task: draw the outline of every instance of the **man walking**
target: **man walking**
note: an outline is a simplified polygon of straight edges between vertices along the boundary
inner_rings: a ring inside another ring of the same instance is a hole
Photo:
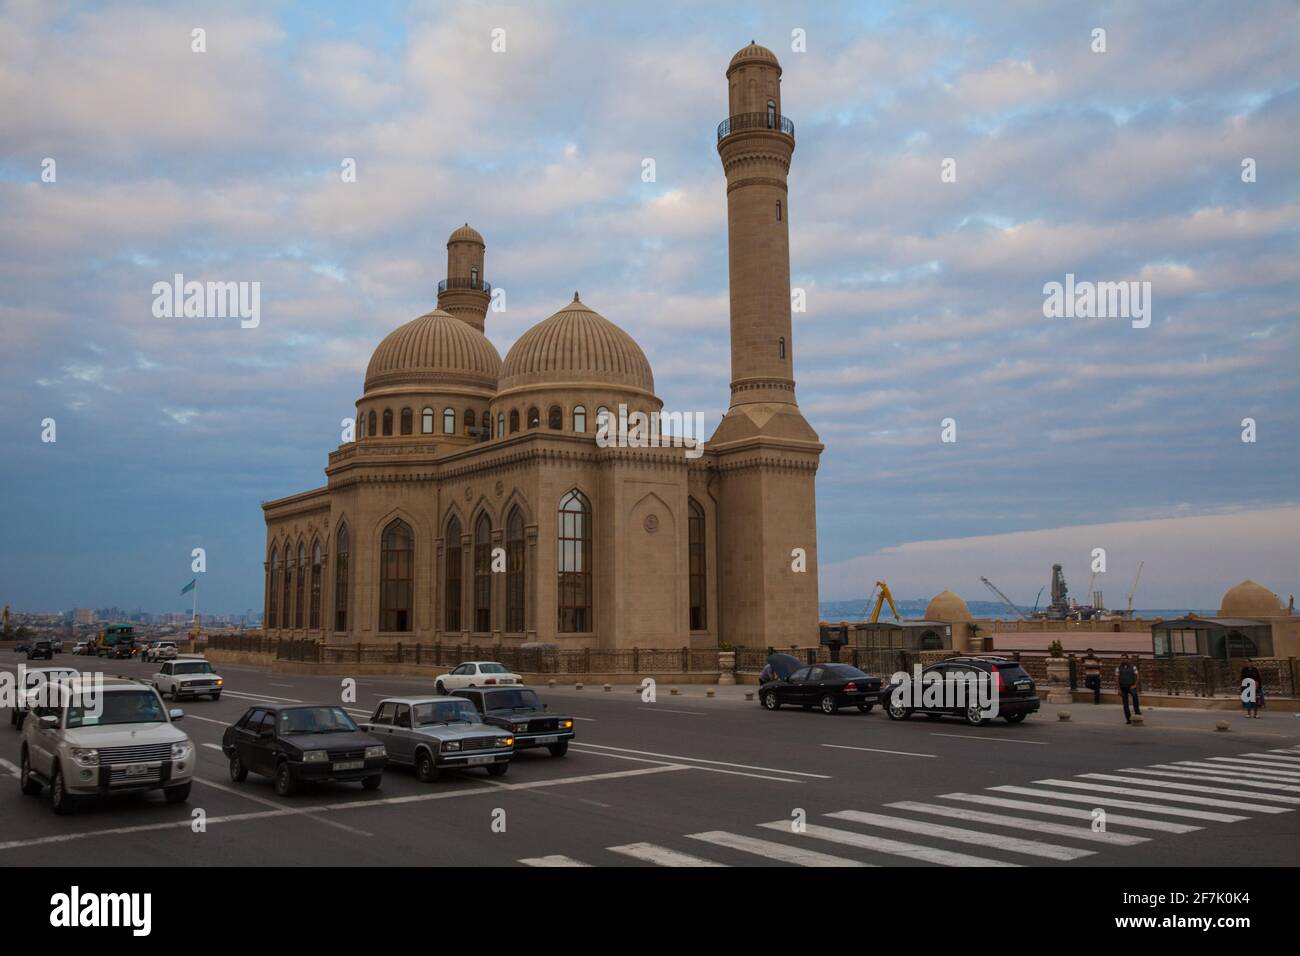
[[[1116,671],[1117,683],[1127,724],[1132,724],[1129,702],[1131,696],[1134,714],[1141,716],[1141,711],[1138,693],[1139,685],[1139,670],[1128,654],[1124,654]]]
[[[1100,704],[1101,676],[1101,662],[1092,648],[1088,648],[1083,661],[1085,680],[1085,687],[1093,691],[1095,705]]]

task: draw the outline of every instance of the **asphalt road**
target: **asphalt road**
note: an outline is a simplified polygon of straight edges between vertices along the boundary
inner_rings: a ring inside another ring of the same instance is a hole
[[[256,701],[340,701],[339,678],[278,675],[256,668],[220,665],[226,687],[221,701],[185,701],[183,726],[199,749],[197,778],[188,805],[166,805],[159,793],[87,804],[70,817],[55,817],[45,797],[24,797],[18,788],[19,734],[0,724],[0,865],[637,865],[1190,866],[1295,865],[1300,845],[1300,718],[1285,712],[1248,722],[1237,713],[1149,709],[1145,726],[1126,726],[1116,706],[1073,705],[1071,723],[1058,722],[1052,707],[1016,726],[997,721],[977,729],[952,719],[892,722],[881,713],[764,712],[736,687],[708,700],[703,687],[659,688],[657,703],[645,703],[630,686],[539,689],[552,710],[576,716],[578,737],[567,756],[553,759],[543,750],[519,753],[502,779],[471,770],[422,785],[408,770],[389,770],[379,791],[365,793],[359,785],[323,785],[282,800],[265,777],[232,784],[218,746],[224,729]],[[382,695],[431,691],[420,679],[360,677],[351,711],[360,719]],[[143,678],[156,669],[141,662],[105,662],[63,656],[55,661]],[[194,811],[203,810],[207,830],[193,832]],[[1092,829],[1096,810],[1107,813],[1104,833]],[[1217,734],[1213,723],[1227,717],[1233,731]],[[21,657],[0,664],[13,671]]]

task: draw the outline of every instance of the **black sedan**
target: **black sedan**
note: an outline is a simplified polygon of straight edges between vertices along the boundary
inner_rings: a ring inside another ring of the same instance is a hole
[[[360,781],[367,790],[378,789],[388,762],[386,748],[378,739],[361,731],[346,712],[338,705],[261,704],[250,707],[238,721],[225,730],[221,749],[229,761],[230,778],[236,782],[243,782],[250,771],[272,777],[277,794],[291,796],[302,783],[345,781]]]
[[[514,748],[516,752],[523,749],[545,746],[553,757],[565,756],[570,741],[575,738],[574,719],[570,716],[550,713],[535,691],[529,688],[513,686],[491,687],[458,689],[451,694],[466,699],[473,703],[485,723],[510,731],[514,738]]]
[[[760,685],[758,697],[761,705],[769,711],[777,710],[782,704],[798,705],[805,709],[817,707],[825,714],[834,714],[841,706],[854,706],[867,713],[881,700],[881,678],[871,676],[851,665],[839,663],[804,665],[788,655],[774,655],[769,660],[771,679]],[[792,670],[789,661],[798,666]]]

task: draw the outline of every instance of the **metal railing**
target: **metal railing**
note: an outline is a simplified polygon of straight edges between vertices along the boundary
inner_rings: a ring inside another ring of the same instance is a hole
[[[438,281],[438,292],[440,293],[449,289],[468,289],[479,290],[490,294],[492,289],[489,282],[461,277],[454,277]]]
[[[746,113],[732,115],[720,123],[717,129],[717,138],[719,142],[731,134],[744,131],[765,129],[779,132],[794,138],[794,123],[785,115],[762,112],[764,113]]]

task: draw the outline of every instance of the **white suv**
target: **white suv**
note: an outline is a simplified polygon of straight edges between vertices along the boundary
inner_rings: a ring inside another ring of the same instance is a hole
[[[175,643],[166,641],[155,641],[147,646],[141,653],[142,660],[146,662],[158,662],[164,660],[176,658],[178,653]]]
[[[202,658],[179,658],[161,663],[159,672],[152,677],[153,685],[164,698],[169,695],[178,702],[182,697],[210,696],[214,701],[219,699],[223,685],[223,678],[218,675],[207,660]]]
[[[95,673],[66,683],[48,685],[64,691],[39,703],[33,702],[29,718],[24,723],[21,751],[20,787],[24,794],[35,795],[48,785],[55,814],[71,813],[80,797],[162,789],[169,804],[188,800],[197,756],[191,739],[174,725],[184,714],[180,709],[166,710],[154,687],[125,678],[104,678]]]

